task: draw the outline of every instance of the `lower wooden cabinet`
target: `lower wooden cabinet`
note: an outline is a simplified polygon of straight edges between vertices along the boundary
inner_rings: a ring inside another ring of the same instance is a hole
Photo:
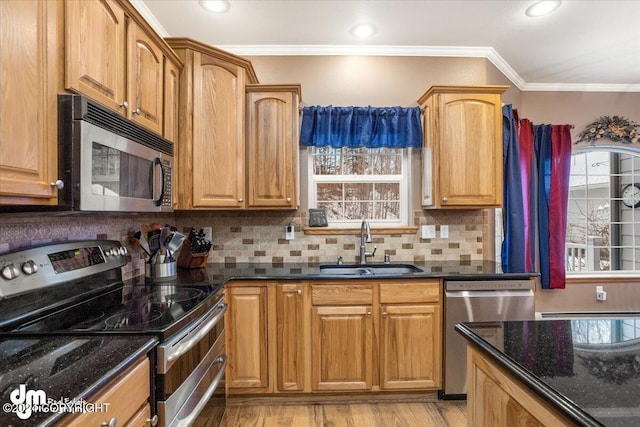
[[[308,281],[292,282],[234,281],[227,283],[227,353],[229,360],[227,387],[229,394],[253,394],[347,392],[433,390],[441,389],[441,352],[442,338],[441,285],[439,280],[389,281],[358,280],[354,281]]]
[[[268,364],[267,331],[267,286],[245,286],[239,285],[227,288],[226,295],[228,309],[225,315],[226,343],[226,349],[229,359],[226,377],[226,385],[229,392],[236,388],[242,392],[266,392],[270,391]]]
[[[88,401],[97,404],[108,404],[108,412],[92,412],[70,415],[63,419],[59,425],[65,427],[72,427],[109,425],[115,419],[118,425],[135,427],[151,425],[150,408],[148,401],[151,389],[150,382],[150,375],[151,371],[149,359],[144,357],[117,378],[110,382]]]
[[[573,426],[577,425],[539,397],[518,380],[474,347],[468,346],[467,360],[468,376],[467,418],[469,424],[478,427],[502,427],[523,426],[532,427],[555,426]]]

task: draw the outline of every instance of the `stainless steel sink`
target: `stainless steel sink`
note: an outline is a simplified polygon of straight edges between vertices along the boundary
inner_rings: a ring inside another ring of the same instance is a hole
[[[374,275],[400,275],[423,272],[423,270],[413,265],[407,264],[366,264],[364,265],[358,264],[342,265],[320,265],[320,273],[327,275],[365,276]]]

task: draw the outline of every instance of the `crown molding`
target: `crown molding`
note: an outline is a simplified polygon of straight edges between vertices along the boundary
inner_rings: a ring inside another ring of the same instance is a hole
[[[284,56],[329,55],[396,56],[456,57],[467,57],[486,58],[521,91],[539,91],[602,92],[640,92],[640,84],[584,84],[562,83],[528,83],[491,47],[430,46],[359,45],[219,45],[215,47],[240,56]],[[171,36],[151,12],[142,0],[130,0],[130,2],[162,38]]]

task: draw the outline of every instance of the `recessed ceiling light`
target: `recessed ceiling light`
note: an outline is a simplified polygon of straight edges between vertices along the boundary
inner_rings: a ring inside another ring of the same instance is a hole
[[[534,3],[526,9],[525,14],[530,17],[536,17],[545,15],[550,13],[554,11],[561,6],[561,0],[542,0]]]
[[[364,38],[368,37],[372,35],[376,32],[376,27],[370,24],[360,24],[355,26],[351,29],[351,33],[355,36],[359,38]]]
[[[208,11],[218,13],[225,13],[230,7],[230,3],[226,0],[200,0],[201,7]]]

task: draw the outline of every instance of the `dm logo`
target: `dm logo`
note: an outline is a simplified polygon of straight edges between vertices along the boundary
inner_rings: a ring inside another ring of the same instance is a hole
[[[18,389],[13,390],[10,394],[10,399],[12,403],[16,405],[16,414],[20,419],[25,420],[31,417],[34,407],[47,404],[47,398],[46,393],[42,390],[26,390],[26,384],[20,384]]]

